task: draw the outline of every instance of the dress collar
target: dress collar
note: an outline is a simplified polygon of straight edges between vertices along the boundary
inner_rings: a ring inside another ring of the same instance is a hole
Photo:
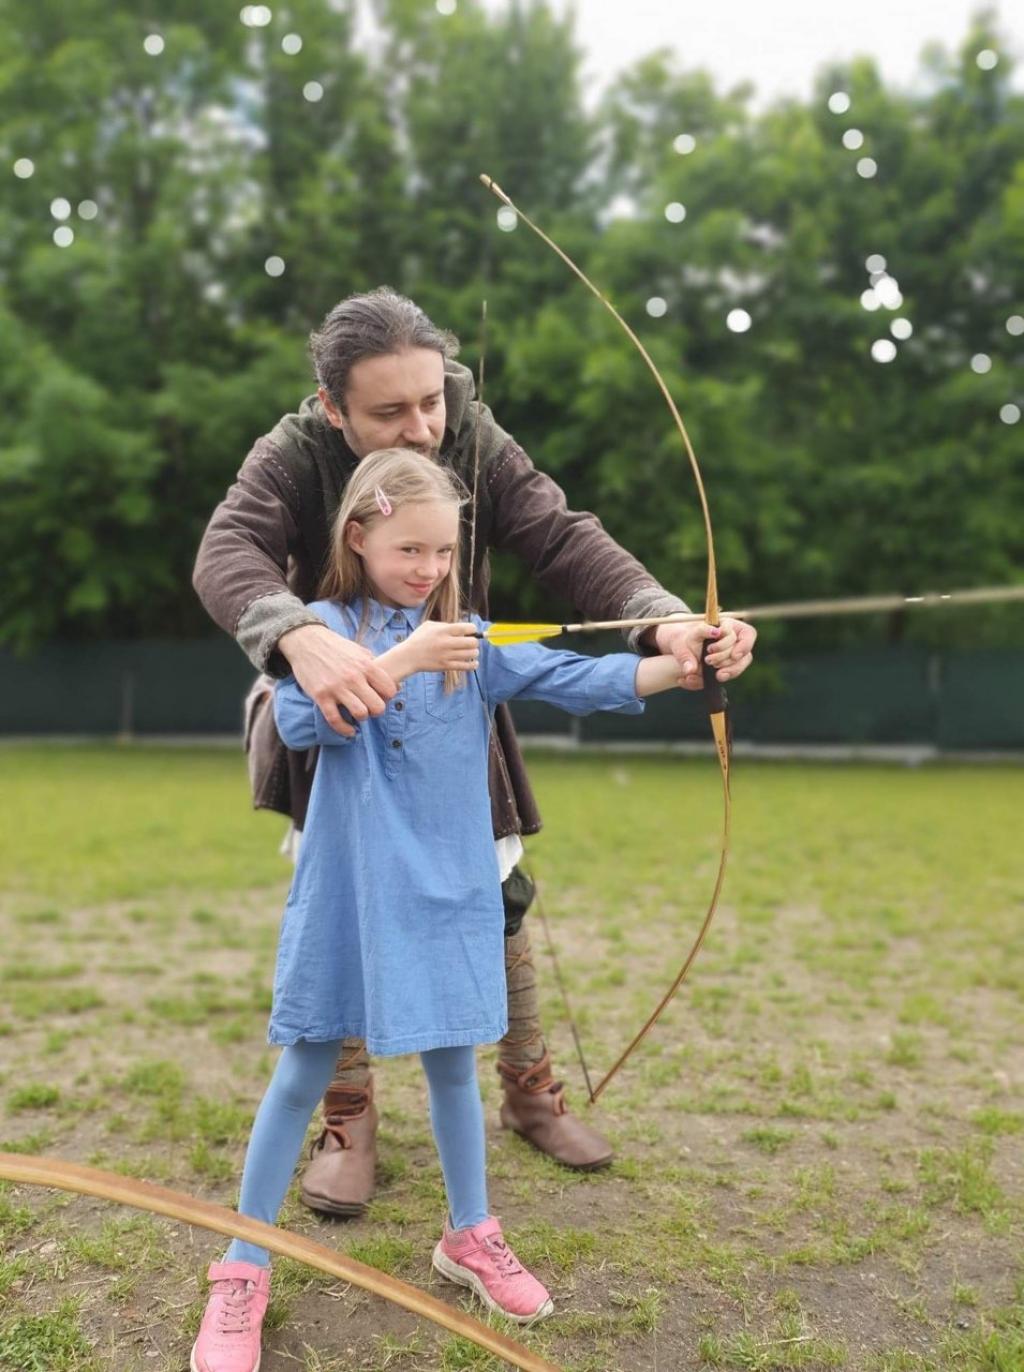
[[[366,621],[372,630],[379,631],[387,627],[404,627],[412,630],[419,626],[423,619],[424,607],[403,608],[384,605],[374,599],[356,598],[348,607],[358,623],[363,619],[364,603],[366,608]]]

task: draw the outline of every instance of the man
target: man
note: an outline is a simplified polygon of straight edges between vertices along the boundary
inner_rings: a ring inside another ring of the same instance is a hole
[[[204,533],[193,578],[196,590],[214,620],[235,637],[258,669],[272,678],[292,673],[335,730],[351,735],[351,723],[382,712],[396,687],[366,649],[331,632],[304,604],[314,598],[341,492],[358,461],[376,449],[401,445],[451,464],[477,497],[465,514],[465,547],[475,553],[463,576],[471,609],[486,617],[490,547],[516,553],[544,587],[592,619],[655,617],[686,609],[605,533],[595,515],[567,510],[565,496],[475,399],[472,374],[454,360],[458,341],[434,325],[414,303],[385,287],[338,303],[310,339],[318,391],[256,443]],[[507,707],[498,708],[492,739],[490,782],[495,839],[505,898],[509,1032],[498,1047],[502,1090],[501,1123],[565,1166],[587,1170],[605,1166],[614,1155],[606,1139],[567,1110],[562,1085],[554,1079],[541,1028],[528,932],[522,923],[533,889],[519,866],[521,835],[536,832],[541,824]],[[324,1103],[325,1126],[303,1180],[302,1199],[314,1209],[341,1215],[361,1214],[373,1191],[377,1118],[365,1046],[348,1039]],[[631,635],[632,646],[676,655],[685,685],[701,688],[700,651],[709,639],[708,659],[724,682],[749,666],[756,632],[746,624],[725,620],[719,630],[699,622],[658,627]],[[263,700],[250,731],[255,751],[271,759],[257,782],[256,804],[290,813],[296,832],[303,826],[316,756],[286,752],[273,733],[272,714]]]

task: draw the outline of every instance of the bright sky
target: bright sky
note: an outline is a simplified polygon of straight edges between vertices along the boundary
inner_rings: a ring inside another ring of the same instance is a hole
[[[972,13],[979,8],[978,0],[716,0],[698,4],[691,0],[575,0],[578,40],[586,55],[584,70],[600,86],[635,59],[663,45],[673,48],[684,68],[708,68],[721,88],[748,79],[755,83],[759,104],[780,95],[809,96],[816,70],[831,60],[866,54],[875,57],[888,84],[913,85],[922,48],[933,39],[954,51],[967,34]],[[1018,61],[1024,58],[1024,9],[1005,0],[997,8],[1001,35]],[[508,0],[485,0],[490,9],[504,8]],[[573,0],[551,0],[563,13]]]

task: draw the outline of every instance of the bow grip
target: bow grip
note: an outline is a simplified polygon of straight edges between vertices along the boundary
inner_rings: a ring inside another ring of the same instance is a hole
[[[717,680],[716,669],[709,664],[706,659],[710,647],[714,646],[714,640],[705,640],[702,646],[701,658],[704,692],[709,714],[718,714],[727,711],[728,703],[726,692],[722,683]]]

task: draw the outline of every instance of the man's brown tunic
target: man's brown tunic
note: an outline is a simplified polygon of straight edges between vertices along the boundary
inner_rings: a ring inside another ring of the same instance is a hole
[[[276,677],[288,674],[288,664],[275,647],[284,633],[302,624],[321,622],[304,605],[315,597],[328,554],[332,521],[357,460],[339,430],[331,426],[317,397],[311,397],[253,445],[233,485],[210,519],[199,549],[193,579],[198,594],[214,621],[235,637],[257,669]],[[594,514],[569,510],[559,485],[535,468],[526,453],[475,400],[472,373],[450,359],[445,365],[446,428],[440,455],[473,490],[475,453],[479,441],[474,567],[468,570],[471,610],[488,617],[489,548],[512,551],[549,592],[572,604],[581,617],[596,619],[651,617],[686,609],[682,602],[666,593],[638,562],[611,539]],[[490,786],[495,837],[538,831],[541,822],[507,707],[499,706],[492,736]],[[289,754],[274,734],[264,740],[275,752],[255,805],[288,813],[299,828],[304,824],[316,755]],[[464,511],[464,548],[468,557],[471,507]],[[272,729],[271,712],[265,710],[261,728]]]

